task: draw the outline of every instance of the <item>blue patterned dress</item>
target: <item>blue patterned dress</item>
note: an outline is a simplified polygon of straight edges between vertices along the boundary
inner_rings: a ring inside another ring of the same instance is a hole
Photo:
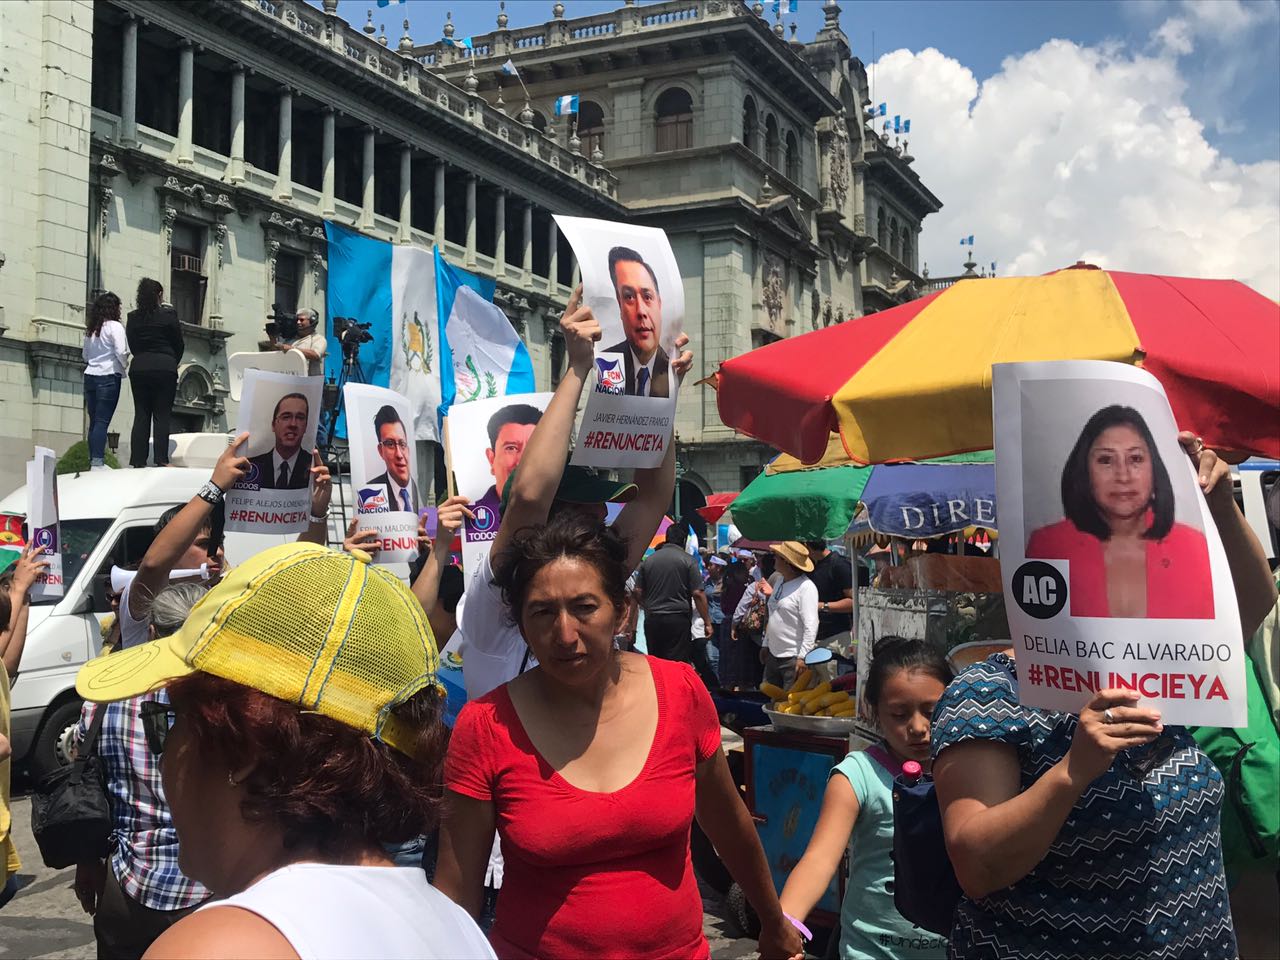
[[[951,957],[1047,960],[1126,958],[1235,958],[1237,954],[1223,869],[1219,825],[1224,789],[1220,772],[1181,727],[1168,727],[1153,745],[1122,751],[1110,768],[1082,793],[1044,859],[1022,880],[976,901],[963,897],[957,908],[950,943]],[[935,758],[949,746],[969,740],[994,740],[1016,746],[1024,791],[1067,754],[1078,722],[1074,715],[1019,706],[1013,660],[1001,653],[969,668],[950,684],[934,711],[932,752]]]

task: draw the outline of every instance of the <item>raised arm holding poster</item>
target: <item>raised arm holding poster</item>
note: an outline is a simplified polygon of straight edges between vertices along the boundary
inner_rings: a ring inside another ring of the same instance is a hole
[[[245,371],[237,433],[250,433],[244,451],[250,462],[249,473],[226,493],[226,530],[240,532],[281,534],[305,531],[309,524],[312,453],[321,409],[322,379],[251,369]]]
[[[1096,360],[994,365],[993,376],[997,499],[1000,504],[1000,552],[1009,623],[1019,663],[1019,700],[1029,706],[1076,712],[1100,689],[1136,689],[1144,705],[1159,709],[1166,722],[1215,726],[1243,726],[1246,716],[1243,646],[1237,604],[1224,550],[1192,467],[1177,438],[1177,428],[1163,388],[1151,374],[1130,365]]]
[[[584,466],[653,468],[660,464],[672,437],[678,379],[672,371],[671,360],[677,353],[674,343],[683,330],[684,305],[683,284],[667,235],[657,228],[633,226],[602,220],[558,216],[554,219],[575,251],[582,277],[584,303],[591,308],[603,332],[596,350],[596,372],[571,462]]]
[[[415,560],[418,553],[418,519],[422,504],[413,468],[417,460],[410,401],[403,395],[382,387],[348,383],[344,388],[344,397],[358,529],[376,529],[381,543],[375,559],[381,563],[400,563]]]
[[[550,393],[507,395],[453,405],[446,423],[447,440],[458,493],[469,498],[474,519],[464,521],[462,537],[464,568],[468,571],[477,570],[480,558],[488,551],[500,528],[502,492],[510,475],[519,464],[526,444],[552,397]]]
[[[40,555],[48,560],[48,566],[38,575],[30,593],[31,600],[59,598],[64,595],[63,571],[57,495],[56,456],[52,449],[36,446],[32,460],[27,462],[27,489],[30,500],[27,521],[29,541],[37,547]]]

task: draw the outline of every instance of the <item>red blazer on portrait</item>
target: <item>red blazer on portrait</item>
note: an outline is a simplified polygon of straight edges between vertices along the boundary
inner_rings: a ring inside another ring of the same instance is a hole
[[[1206,537],[1198,529],[1176,522],[1165,539],[1146,541],[1147,587],[1147,617],[1159,619],[1211,619],[1214,615],[1214,604]],[[1029,540],[1026,553],[1027,558],[1065,560],[1069,562],[1070,614],[1084,617],[1110,617],[1102,541],[1091,534],[1081,531],[1068,519],[1034,531]]]

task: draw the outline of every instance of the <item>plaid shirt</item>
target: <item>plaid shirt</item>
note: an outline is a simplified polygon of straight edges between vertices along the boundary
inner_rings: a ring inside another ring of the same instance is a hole
[[[124,893],[134,900],[153,910],[172,911],[190,907],[211,897],[208,889],[183,875],[178,866],[178,840],[161,782],[160,760],[147,746],[139,708],[144,699],[167,702],[166,691],[160,690],[145,696],[103,706],[107,710],[95,749],[102,762],[107,792],[113,814],[111,866]],[[85,703],[74,737],[77,749],[86,735],[97,705]]]

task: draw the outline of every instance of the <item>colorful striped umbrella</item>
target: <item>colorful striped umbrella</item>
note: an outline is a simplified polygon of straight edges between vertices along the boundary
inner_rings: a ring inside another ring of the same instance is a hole
[[[1197,433],[1212,447],[1280,458],[1280,306],[1237,281],[1189,279],[1104,271],[1080,265],[1042,277],[963,280],[939,293],[850,322],[769,344],[723,363],[716,377],[719,413],[725,425],[812,463],[823,457],[830,433],[837,432],[850,459],[864,463],[927,458],[992,447],[991,365],[1001,362],[1097,358],[1141,365],[1162,381],[1180,427]]]

